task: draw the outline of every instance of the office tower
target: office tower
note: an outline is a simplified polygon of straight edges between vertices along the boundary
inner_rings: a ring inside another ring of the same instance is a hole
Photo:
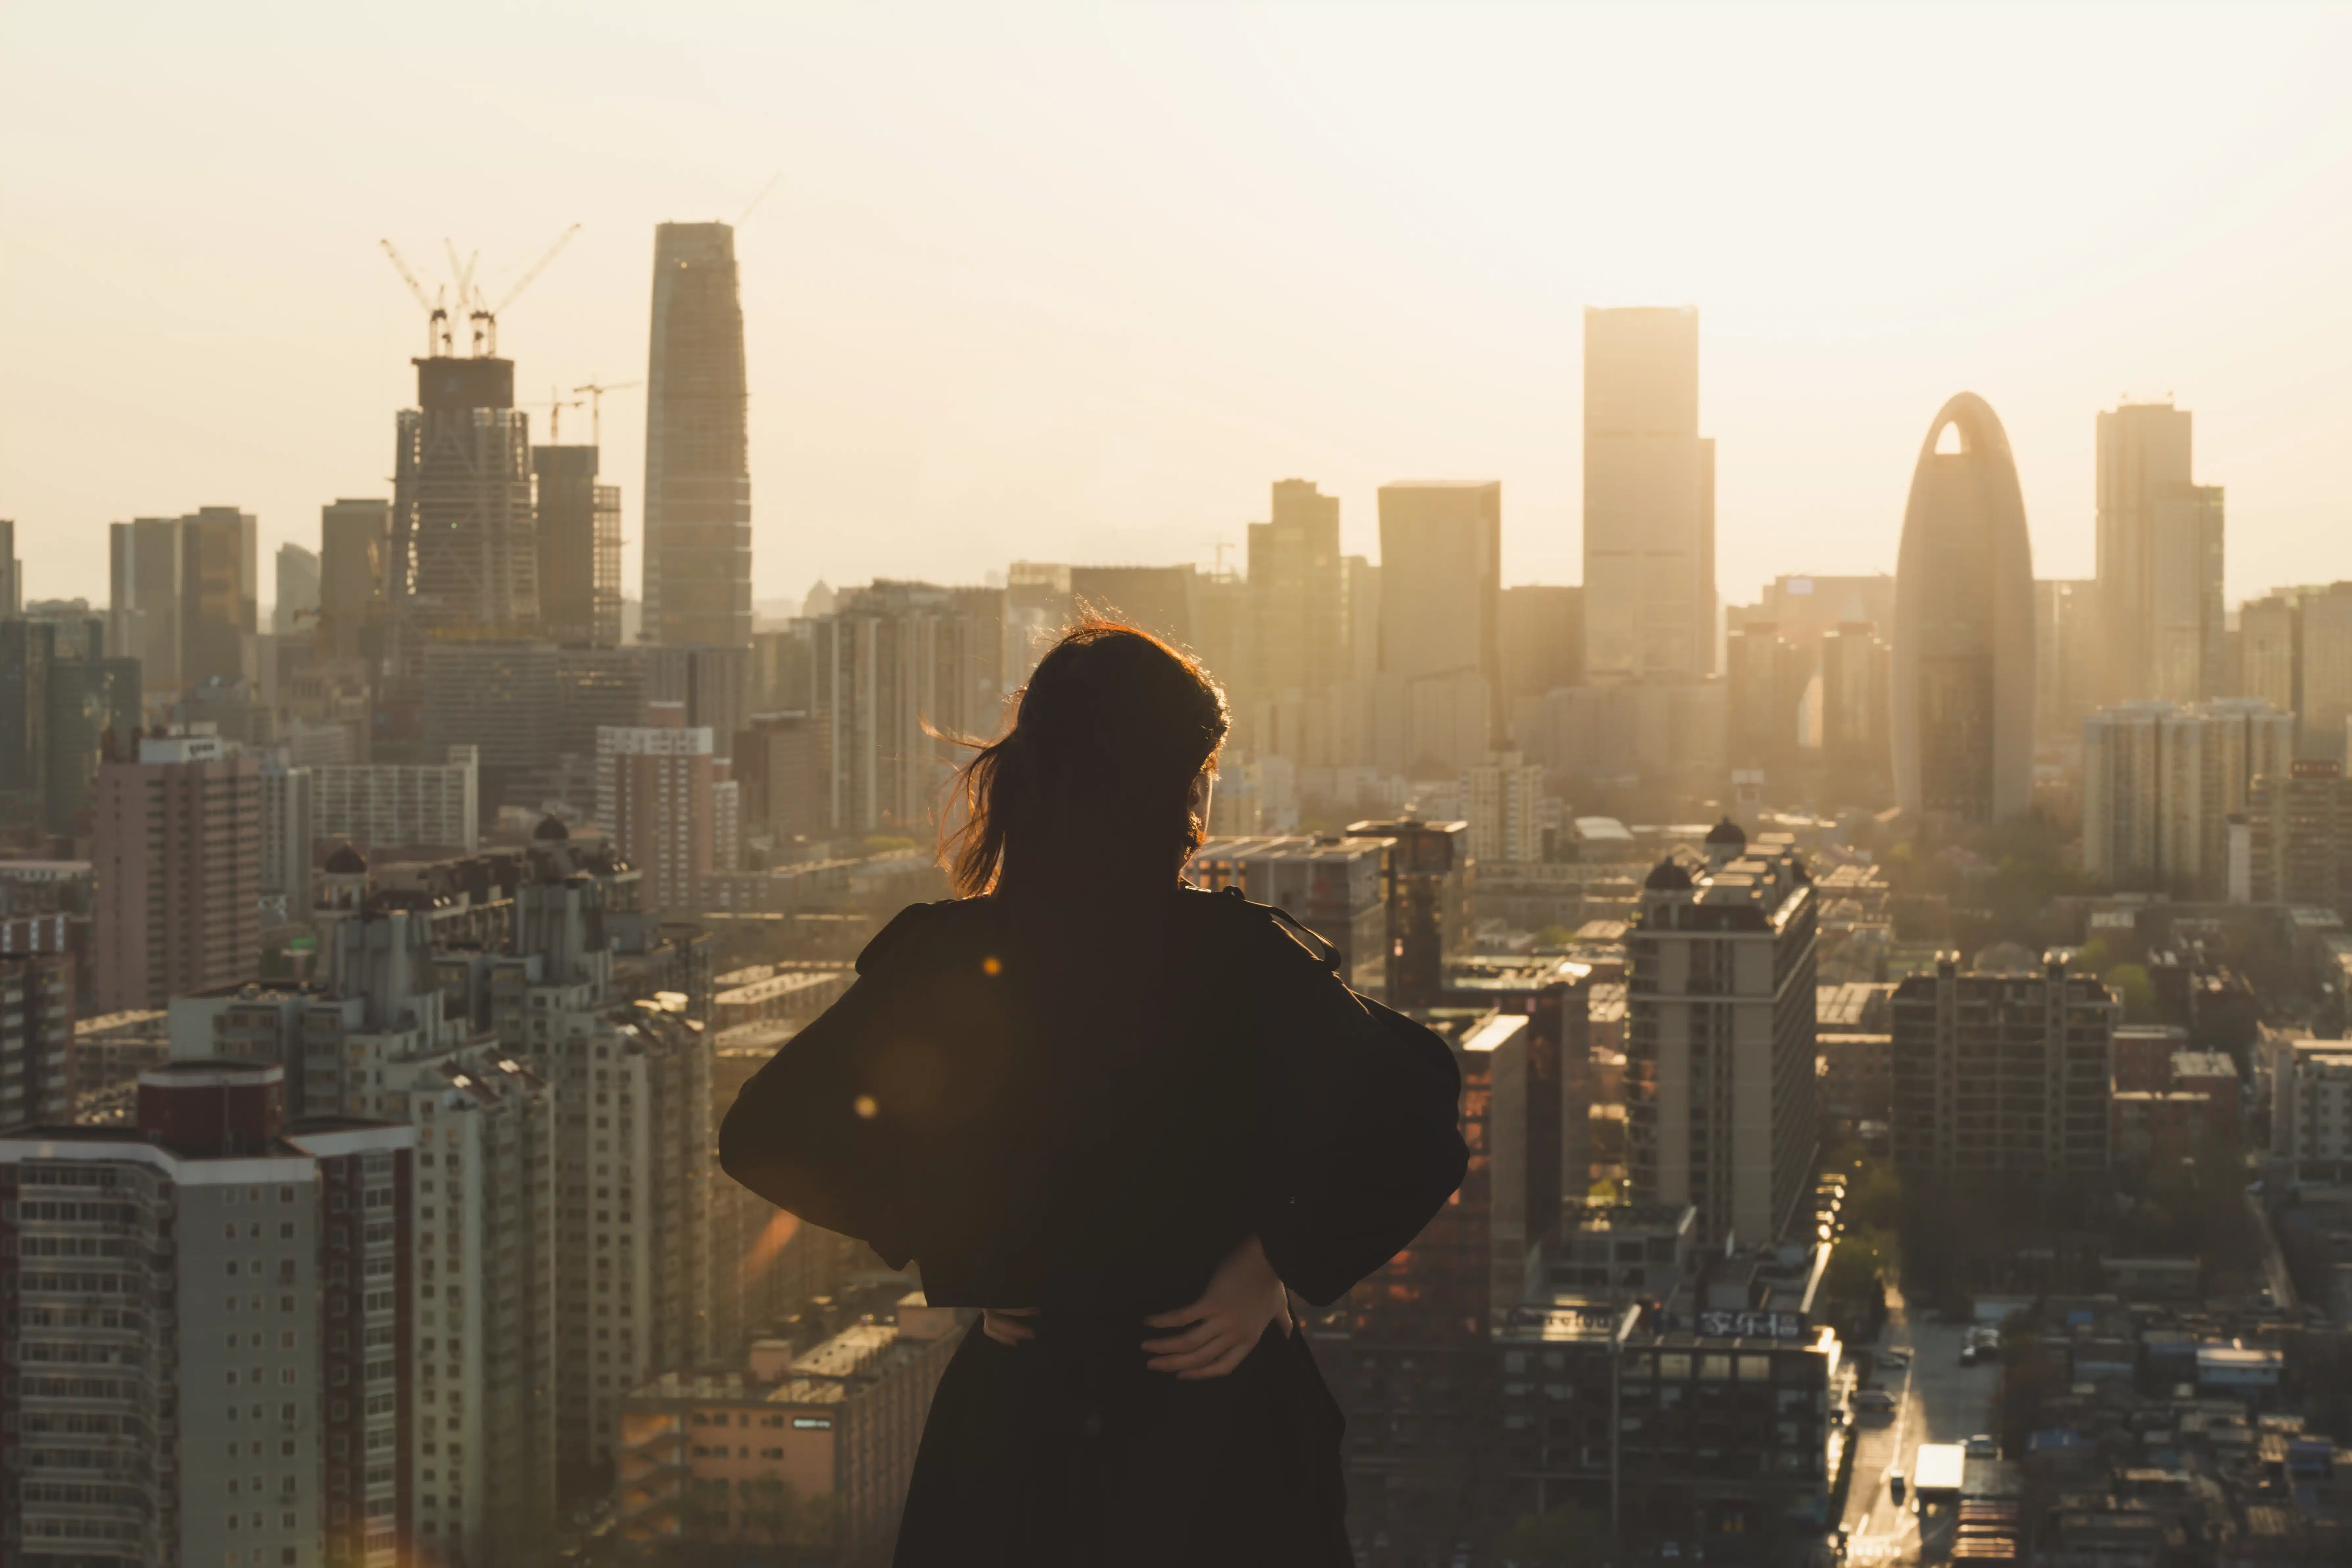
[[[426,755],[446,756],[452,746],[473,746],[480,771],[481,799],[489,807],[510,803],[536,806],[528,777],[546,766],[554,754],[555,726],[559,705],[558,651],[551,642],[490,638],[448,638],[434,642],[423,650],[424,745]]]
[[[257,523],[255,517],[232,508],[206,507],[180,520],[179,532],[182,545],[179,685],[189,689],[208,679],[247,679],[255,674],[253,640],[257,631]]]
[[[656,226],[650,335],[644,503],[643,616],[646,637],[662,644],[742,647],[751,635],[751,523],[743,325],[731,226],[721,224],[667,224]]]
[[[280,544],[275,559],[275,595],[271,620],[271,634],[283,638],[309,631],[320,606],[321,584],[321,556],[291,542]]]
[[[2037,747],[2070,750],[2080,741],[2082,721],[2099,703],[2102,649],[2096,584],[2093,581],[2038,579],[2034,582],[2036,663],[2035,736]]]
[[[1465,770],[1460,776],[1462,811],[1468,823],[1470,853],[1479,863],[1541,861],[1545,857],[1542,814],[1544,768],[1526,762],[1518,752],[1491,753],[1486,760]]]
[[[843,591],[834,614],[815,623],[810,714],[817,728],[824,772],[823,830],[850,834],[927,830],[949,773],[963,753],[929,733],[957,734],[995,729],[998,714],[977,704],[981,670],[994,651],[980,647],[982,633],[950,591],[921,584],[878,581],[867,587]]]
[[[176,690],[180,685],[180,632],[182,565],[181,519],[146,518],[110,525],[110,584],[109,647],[140,662],[145,689],[158,693]]]
[[[2296,595],[2275,593],[2263,598],[2246,601],[2239,611],[2240,631],[2239,684],[2233,695],[2263,700],[2281,711],[2300,715],[2300,623]]]
[[[2124,404],[2097,416],[2097,583],[2102,612],[2105,701],[2111,704],[2148,699],[2189,702],[2221,694],[2223,648],[2223,490],[2196,485],[2191,478],[2191,415],[2168,404]]]
[[[0,621],[0,823],[28,824],[43,821],[47,809],[50,689],[55,655],[55,626],[46,623],[13,618]]]
[[[2330,760],[2298,759],[2284,771],[2257,777],[2249,794],[2249,893],[2254,903],[2330,910],[2352,916],[2352,781],[2345,778],[2342,763]]]
[[[13,520],[0,519],[0,616],[13,616],[22,614],[24,601],[22,563],[16,551],[16,524]]]
[[[1416,710],[1408,721],[1410,737],[1391,759],[1416,768],[1450,772],[1483,755],[1505,730],[1501,626],[1501,485],[1492,481],[1414,481],[1386,484],[1378,491],[1381,543],[1380,675]],[[1431,701],[1413,701],[1416,688]]]
[[[1193,597],[1199,574],[1195,565],[1170,566],[1074,565],[1066,567],[1072,612],[1080,608],[1140,627],[1181,648],[1191,648],[1194,639]]]
[[[2085,721],[2084,731],[2084,869],[2119,890],[2168,891],[2191,899],[2220,899],[2227,893],[2230,818],[2247,811],[2257,777],[2285,774],[2293,762],[2293,718],[2258,701],[2233,700],[2190,706],[2146,701],[2101,710]]]
[[[1957,955],[1945,954],[1932,974],[1913,974],[1897,984],[1892,1002],[1893,1157],[1905,1176],[1937,1181],[1990,1175],[2032,1176],[2053,1180],[2103,1174],[2108,1166],[2110,1142],[2110,1057],[2116,1022],[2116,1003],[2095,976],[2068,973],[2063,959],[2054,954],[2026,973],[1983,973],[1960,970]]]
[[[1705,868],[1664,859],[1649,875],[1627,937],[1627,1170],[1633,1202],[1694,1205],[1702,1245],[1766,1246],[1780,1237],[1810,1194],[1816,1142],[1815,941],[1817,904],[1811,879],[1793,852],[1780,847],[1749,852],[1742,830],[1727,819],[1708,833]]]
[[[1519,700],[1542,697],[1553,690],[1582,684],[1584,650],[1583,591],[1580,586],[1525,585],[1503,589],[1500,599],[1500,631],[1503,692],[1513,711]]]
[[[1346,556],[1342,561],[1349,640],[1348,679],[1353,682],[1369,683],[1380,674],[1381,629],[1381,568],[1361,556]]]
[[[424,674],[425,647],[440,637],[518,638],[533,634],[540,620],[539,560],[529,454],[528,416],[514,406],[512,362],[493,357],[416,359],[417,406],[399,412],[386,583],[395,660],[404,678]]]
[[[648,727],[600,729],[597,759],[597,817],[616,854],[644,873],[645,896],[656,910],[689,913],[700,908],[701,884],[711,874],[736,868],[722,818],[721,795],[734,793],[709,728],[686,726],[681,704],[650,703]]]
[[[388,603],[387,576],[391,559],[392,504],[387,500],[341,499],[322,507],[318,604],[320,652],[338,658],[365,658],[372,661],[383,658]]]
[[[1691,308],[1586,309],[1584,319],[1583,585],[1586,589],[1586,679],[1696,680],[1716,671],[1715,443],[1698,435],[1698,317]]]
[[[621,510],[619,487],[596,483],[600,452],[596,446],[542,446],[532,448],[532,467],[538,481],[537,519],[542,634],[558,643],[610,647],[620,643],[621,561]]]
[[[685,725],[710,730],[717,756],[729,757],[734,736],[743,728],[751,710],[751,665],[747,647],[662,647],[640,648],[646,672],[645,700],[679,705]]]
[[[72,1120],[76,1096],[72,1069],[75,1038],[75,966],[69,955],[52,952],[8,952],[0,942],[0,1129],[38,1122],[60,1123]]]
[[[289,765],[278,753],[259,758],[258,887],[261,898],[281,901],[281,922],[307,921],[311,908],[313,886],[312,846],[316,838],[314,777],[310,768]]]
[[[106,731],[126,738],[142,722],[140,669],[135,660],[105,657],[104,623],[94,616],[77,619],[0,619],[0,821],[38,826],[58,837],[87,834],[95,777]]]
[[[239,748],[251,749],[268,745],[275,738],[275,714],[252,683],[241,678],[208,676],[184,688],[179,697],[168,705],[169,722],[174,729],[212,733]]]
[[[1265,690],[1317,689],[1345,678],[1346,602],[1339,542],[1339,498],[1323,496],[1312,481],[1292,479],[1273,483],[1270,521],[1250,523],[1247,531],[1247,578],[1259,613],[1258,679]]]
[[[2298,625],[2296,671],[2299,754],[2310,759],[2346,761],[2346,722],[2352,718],[2352,582],[2337,582],[2322,588],[2305,589],[2297,595],[2296,618]]]
[[[170,997],[249,978],[258,962],[259,769],[252,757],[228,754],[216,736],[150,736],[119,745],[100,768],[93,863],[98,879],[96,1013],[163,1007]]]
[[[1875,804],[1887,793],[1889,775],[1889,713],[1892,649],[1880,632],[1883,623],[1846,622],[1825,633],[1821,641],[1821,728],[1822,758],[1830,800],[1835,803],[1860,805]]]
[[[1892,705],[1894,773],[1897,803],[1907,813],[1948,816],[1969,822],[2007,820],[2031,809],[2035,668],[2034,601],[2030,545],[2019,485],[2004,430],[1988,404],[1963,392],[1940,409],[1920,450],[1906,509],[1898,563]],[[1948,433],[1953,450],[1940,449]]]
[[[354,1120],[287,1123],[281,1108],[282,1068],[201,1060],[168,1063],[140,1075],[135,1126],[30,1126],[0,1136],[0,1195],[15,1230],[0,1272],[12,1309],[0,1316],[0,1352],[11,1369],[6,1556],[31,1568],[214,1563],[247,1568],[289,1563],[347,1568],[397,1560],[418,1480],[398,1447],[418,1407],[407,1355],[416,1321],[405,1274],[412,1255],[412,1134],[407,1128]]]
[[[762,828],[781,839],[822,834],[823,759],[815,721],[803,711],[780,711],[751,715],[747,730],[736,737],[732,763],[746,828]]]
[[[445,763],[415,764],[329,764],[310,769],[313,839],[343,840],[368,854],[396,847],[432,848],[454,854],[471,854],[480,843],[478,756],[471,746],[452,746]]]
[[[1785,789],[1791,784],[1806,719],[1805,703],[1818,660],[1813,648],[1794,644],[1782,636],[1776,622],[1746,619],[1728,632],[1726,640],[1726,703],[1728,760],[1732,769],[1762,773],[1770,785]]]
[[[1771,622],[1785,639],[1801,647],[1811,647],[1841,625],[1862,622],[1883,626],[1892,623],[1895,600],[1895,579],[1884,573],[1869,575],[1781,574],[1766,585],[1752,618]]]

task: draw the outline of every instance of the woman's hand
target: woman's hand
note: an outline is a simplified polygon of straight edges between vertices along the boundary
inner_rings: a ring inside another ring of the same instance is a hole
[[[1185,1331],[1162,1339],[1144,1342],[1150,1369],[1175,1374],[1181,1380],[1202,1380],[1230,1375],[1256,1346],[1269,1323],[1279,1322],[1286,1336],[1293,1331],[1286,1289],[1267,1258],[1258,1238],[1254,1234],[1219,1263],[1202,1299],[1190,1306],[1145,1319],[1150,1327]]]
[[[1018,1321],[1037,1315],[1039,1308],[1021,1309],[985,1309],[983,1314],[983,1332],[994,1342],[1003,1345],[1012,1346],[1034,1339],[1034,1329]]]

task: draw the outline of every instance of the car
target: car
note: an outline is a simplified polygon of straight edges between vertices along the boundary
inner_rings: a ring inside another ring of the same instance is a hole
[[[1896,1368],[1907,1368],[1911,1361],[1910,1351],[1903,1349],[1891,1349],[1878,1352],[1876,1359],[1883,1365]]]
[[[1888,1471],[1888,1487],[1891,1500],[1898,1505],[1904,1501],[1906,1491],[1906,1476],[1900,1469]]]
[[[1965,1458],[1990,1459],[1998,1458],[1999,1446],[1995,1438],[1988,1435],[1981,1434],[1969,1436],[1963,1444]]]
[[[1853,1397],[1853,1405],[1857,1411],[1872,1413],[1891,1413],[1895,1407],[1896,1402],[1893,1395],[1883,1390],[1867,1389],[1858,1392]]]

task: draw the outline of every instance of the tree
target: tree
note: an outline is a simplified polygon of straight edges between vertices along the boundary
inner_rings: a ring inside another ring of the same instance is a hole
[[[2103,977],[2104,984],[2116,994],[2122,1008],[2122,1021],[2128,1024],[2148,1023],[2157,1020],[2157,1006],[2152,983],[2146,969],[2137,963],[2123,963],[2107,970]]]
[[[1570,1503],[1542,1515],[1523,1515],[1514,1526],[1505,1547],[1505,1556],[1519,1568],[1601,1568],[1611,1556],[1607,1519],[1598,1511]]]

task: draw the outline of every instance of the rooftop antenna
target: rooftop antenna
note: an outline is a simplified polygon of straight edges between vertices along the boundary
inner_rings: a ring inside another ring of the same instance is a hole
[[[739,227],[750,217],[782,178],[784,169],[779,168],[753,199],[736,221],[735,226]]]

